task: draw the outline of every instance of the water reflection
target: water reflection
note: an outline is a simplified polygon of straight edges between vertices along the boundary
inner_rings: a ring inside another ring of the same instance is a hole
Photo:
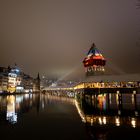
[[[134,127],[135,129],[136,125],[136,118],[131,118],[131,123],[132,127]]]
[[[109,125],[116,126],[125,126],[134,128],[139,127],[140,127],[140,119],[138,116],[140,110],[134,110],[137,108],[134,108],[134,95],[122,95],[126,97],[124,98],[123,96],[122,104],[119,103],[121,102],[117,102],[120,95],[116,94],[112,95],[102,94],[104,95],[98,95],[95,102],[94,98],[92,98],[92,104],[90,103],[88,97],[84,98],[86,99],[77,99],[75,102],[76,107],[81,118],[83,122],[90,124],[92,125],[90,126],[97,125],[102,125],[111,126]],[[138,98],[137,101],[138,102],[139,102]],[[125,106],[127,105],[128,107]]]
[[[6,121],[11,124],[15,124],[18,123],[18,117],[22,115],[23,113],[27,113],[34,108],[36,108],[36,112],[38,113],[46,108],[48,104],[58,104],[66,102],[69,104],[75,105],[74,104],[74,99],[65,97],[54,96],[41,94],[22,94],[20,95],[16,95],[0,96],[0,115],[6,116],[2,121]],[[2,117],[1,118],[2,120]]]
[[[6,118],[9,122],[14,124],[15,123],[17,122],[17,113],[15,111],[15,96],[11,95],[12,96],[7,96],[7,113]]]
[[[98,108],[100,108],[102,110],[106,110],[106,95],[99,95],[97,96],[98,104]]]
[[[107,140],[107,135],[109,135],[111,131],[119,132],[118,131],[118,130],[122,131],[122,129],[127,132],[127,129],[139,130],[140,128],[140,117],[139,119],[140,103],[139,98],[137,98],[137,105],[133,99],[135,95],[128,95],[122,96],[122,104],[118,101],[121,95],[117,94],[108,94],[98,95],[90,97],[86,96],[85,99],[77,98],[77,100],[71,98],[41,94],[24,94],[20,95],[0,96],[0,122],[5,122],[9,124],[16,125],[20,122],[20,118],[23,118],[24,114],[30,114],[32,111],[31,116],[38,115],[34,118],[36,123],[36,118],[39,118],[39,124],[41,119],[44,119],[46,122],[46,117],[47,117],[46,113],[50,111],[52,113],[57,114],[56,112],[62,110],[60,111],[64,114],[60,117],[64,116],[68,116],[68,118],[71,118],[72,116],[69,117],[68,114],[64,112],[69,109],[71,109],[71,107],[67,108],[64,108],[64,105],[69,104],[67,105],[71,105],[74,107],[76,106],[77,111],[79,114],[83,123],[84,123],[89,134],[93,139],[97,139]],[[138,94],[137,97],[140,97]],[[4,117],[1,116],[3,115]],[[46,115],[45,117],[43,116]]]
[[[92,138],[93,139],[97,139],[108,140],[109,135],[113,136],[113,137],[109,139],[114,139],[118,137],[121,138],[121,132],[124,133],[128,133],[128,136],[124,136],[129,138],[129,135],[132,139],[133,137],[131,136],[137,135],[137,131],[138,133],[140,129],[140,120],[139,116],[140,110],[140,100],[139,95],[129,94],[123,95],[116,93],[118,94],[102,94],[96,95],[96,98],[92,97],[88,95],[85,96],[85,98],[79,98],[78,96],[76,102],[75,100],[76,107],[78,111],[83,122],[85,123],[87,130],[90,134]],[[124,132],[121,131],[123,130]]]
[[[116,126],[120,126],[120,117],[115,117],[115,122]]]
[[[3,113],[3,116],[6,112],[6,116],[5,120],[12,124],[16,124],[18,120],[18,114],[23,112],[32,105],[32,101],[30,100],[32,97],[32,95],[27,94],[24,94],[20,95],[12,95],[4,96],[0,96],[0,114],[2,115]]]
[[[86,123],[86,119],[85,115],[80,107],[80,105],[76,99],[75,101],[75,105],[80,116],[82,120],[82,121]]]

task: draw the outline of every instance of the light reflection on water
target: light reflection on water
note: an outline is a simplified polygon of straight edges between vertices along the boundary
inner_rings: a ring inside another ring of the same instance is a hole
[[[97,94],[96,101],[93,96],[92,98],[92,102],[88,97],[88,95],[86,95],[85,100],[83,98],[81,101],[78,99],[75,104],[76,104],[77,109],[84,123],[87,123],[92,126],[100,125],[101,126],[114,126],[119,127],[119,126],[135,128],[140,127],[140,120],[139,116],[140,108],[139,103],[140,105],[140,99],[138,94],[137,96],[136,103],[134,100],[134,95],[132,94],[127,94],[122,96],[122,102],[119,102],[119,94],[109,94],[107,98],[107,94],[99,94],[98,96]]]
[[[90,126],[97,125],[108,125],[121,126],[121,125],[135,128],[136,127],[140,127],[140,118],[127,116],[128,117],[124,116],[126,117],[122,116],[117,116],[119,115],[114,116],[110,115],[112,116],[106,115],[107,116],[103,115],[97,115],[91,114],[93,115],[84,114],[84,113],[81,108],[79,103],[76,101],[75,100],[76,107],[81,118],[84,123],[88,123],[92,125]]]
[[[135,106],[134,99],[133,101],[134,96],[129,95],[123,96],[123,104],[121,107],[120,105],[117,99],[118,99],[118,95],[113,95],[113,94],[108,96],[108,98],[106,94],[96,96],[96,101],[95,101],[93,96],[91,102],[87,97],[86,100],[76,100],[72,98],[65,97],[53,96],[41,94],[21,94],[23,95],[18,95],[0,96],[0,122],[5,121],[11,124],[12,125],[18,124],[19,120],[23,113],[28,113],[29,109],[30,110],[34,111],[35,107],[37,112],[42,111],[47,112],[47,106],[56,105],[61,103],[62,104],[66,102],[71,105],[76,106],[77,112],[78,112],[81,119],[84,124],[90,126],[90,133],[93,132],[98,134],[98,139],[102,139],[105,140],[105,132],[113,128],[119,129],[124,128],[127,130],[127,128],[135,129],[140,128],[140,121],[139,114],[140,108],[139,99],[137,99],[137,107]],[[105,131],[104,132],[100,131],[100,127],[105,129]],[[2,114],[4,114],[5,120],[1,119]]]
[[[128,108],[125,108],[130,115],[129,114],[125,115],[121,115],[124,109],[123,108],[119,108],[119,106],[117,102],[118,96],[117,94],[113,95],[109,95],[110,100],[108,103],[107,99],[107,95],[106,94],[100,95],[97,96],[97,103],[96,108],[94,101],[89,107],[88,101],[85,101],[84,105],[81,104],[84,104],[80,101],[65,97],[53,96],[38,94],[39,95],[31,94],[24,94],[20,95],[16,95],[0,96],[0,115],[1,113],[2,112],[6,112],[6,116],[5,121],[6,119],[9,123],[13,124],[17,123],[18,119],[19,113],[25,112],[31,108],[36,105],[38,110],[39,109],[44,109],[47,104],[52,102],[56,104],[58,103],[56,102],[67,102],[71,104],[75,105],[81,118],[83,122],[88,123],[92,125],[96,124],[103,125],[112,125],[117,126],[126,125],[130,126],[134,128],[140,126],[139,111],[139,106],[136,111],[134,108],[134,94],[133,96],[132,94],[130,99],[130,95],[125,98],[129,99],[126,104],[123,100],[124,106],[126,105],[131,106],[128,111]],[[87,112],[88,108],[91,108],[91,112]],[[109,102],[111,104],[108,106]],[[133,116],[132,114],[131,112],[133,112]],[[86,114],[85,112],[86,109]]]
[[[12,96],[7,96],[7,113],[6,118],[9,122],[13,123],[13,124],[17,122],[17,113],[15,111],[15,96],[11,95]]]
[[[18,123],[18,119],[19,115],[20,114],[28,112],[28,110],[33,109],[31,108],[35,107],[37,108],[37,112],[42,109],[43,111],[47,105],[48,104],[57,104],[61,103],[66,102],[70,104],[74,105],[74,100],[73,98],[69,98],[65,97],[54,96],[39,94],[23,94],[19,95],[14,95],[0,96],[0,116],[6,116],[5,119],[5,120],[0,120],[0,121],[4,121],[6,120],[8,122],[11,124],[15,124]]]
[[[2,115],[2,113],[6,113],[6,118],[5,118],[8,122],[12,124],[16,124],[18,120],[18,112],[20,112],[23,101],[26,105],[27,100],[28,100],[32,99],[32,95],[27,94],[23,94],[21,95],[14,95],[0,96],[0,115]]]

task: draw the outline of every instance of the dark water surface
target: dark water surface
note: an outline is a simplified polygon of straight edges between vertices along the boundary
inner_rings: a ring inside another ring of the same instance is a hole
[[[121,102],[118,101],[118,94],[112,93],[110,94],[99,94],[95,96],[90,96],[86,95],[84,99],[79,99],[79,101],[77,101],[77,106],[79,109],[80,115],[84,123],[85,123],[86,129],[88,133],[91,137],[94,140],[129,140],[127,139],[134,140],[140,140],[140,94],[128,94],[124,93],[121,98]]]
[[[84,126],[84,125],[81,121],[80,117],[77,112],[77,109],[75,108],[75,104],[73,99],[69,98],[61,97],[50,96],[41,94],[25,94],[23,95],[16,95],[4,96],[0,96],[0,136],[1,138],[10,140],[11,139],[25,139],[52,140],[83,140],[88,139],[86,133]]]
[[[140,110],[140,95],[137,95],[137,101],[135,104],[133,95],[129,94],[123,95],[123,105],[118,104],[117,95],[112,93],[108,98],[106,94],[97,96],[96,99],[85,97],[85,99],[77,98],[77,100],[70,98],[66,97],[62,97],[52,96],[45,94],[21,94],[23,95],[18,95],[0,96],[0,138],[4,140],[16,139],[21,140],[19,139],[33,140],[31,139],[44,140],[123,140],[127,139],[138,140],[140,139],[140,116],[139,118]]]

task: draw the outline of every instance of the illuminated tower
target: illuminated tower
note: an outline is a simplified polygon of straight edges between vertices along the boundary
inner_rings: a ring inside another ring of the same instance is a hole
[[[93,43],[90,49],[91,50],[89,50],[87,55],[83,61],[84,67],[85,67],[85,71],[87,75],[87,76],[92,75],[99,75],[104,73],[105,69],[104,67],[106,63],[106,61],[102,54],[101,53],[96,47],[94,43]]]

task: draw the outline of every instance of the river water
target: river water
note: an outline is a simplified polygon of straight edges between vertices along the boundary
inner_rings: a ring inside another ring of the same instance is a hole
[[[16,95],[0,96],[0,137],[4,139],[21,139],[54,140],[104,140],[127,139],[140,139],[139,133],[140,131],[140,119],[139,115],[140,111],[140,105],[139,96],[137,96],[137,107],[134,103],[132,95],[127,95],[123,96],[123,103],[121,109],[116,100],[116,95],[111,95],[109,103],[106,95],[100,95],[96,97],[96,105],[94,100],[90,101],[88,98],[84,99],[75,99],[67,97],[62,97],[54,96],[46,94],[23,94],[21,95]]]

